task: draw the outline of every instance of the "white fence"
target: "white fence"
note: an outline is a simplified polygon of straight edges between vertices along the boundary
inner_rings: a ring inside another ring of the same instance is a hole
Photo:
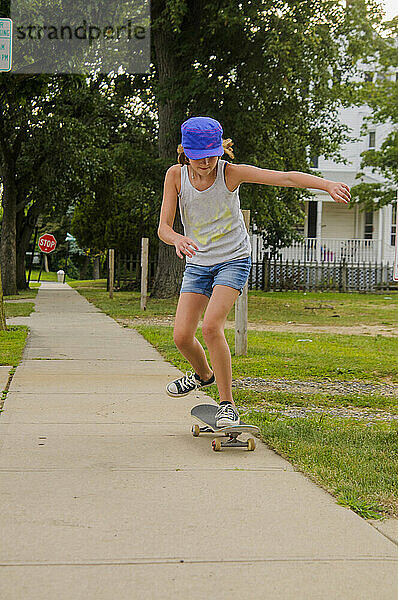
[[[375,264],[367,263],[350,264],[344,261],[340,262],[314,262],[276,259],[270,260],[264,257],[262,262],[254,262],[249,277],[249,289],[269,291],[297,290],[316,291],[338,291],[342,292],[353,291],[369,292],[386,291],[394,288],[392,264]]]
[[[377,240],[356,239],[326,239],[308,238],[303,242],[294,242],[290,247],[282,249],[278,254],[278,258],[280,258],[284,261],[319,262],[324,262],[328,263],[345,261],[348,264],[367,263],[376,263],[378,260],[378,244]]]

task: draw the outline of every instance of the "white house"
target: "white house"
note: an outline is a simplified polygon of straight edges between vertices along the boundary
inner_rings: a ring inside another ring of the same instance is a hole
[[[350,208],[345,204],[336,203],[325,191],[313,190],[314,198],[310,201],[306,201],[304,226],[301,232],[305,239],[304,243],[294,243],[291,247],[281,250],[280,254],[282,261],[289,260],[312,262],[331,262],[345,259],[347,263],[392,264],[394,260],[394,249],[397,230],[397,202],[369,213],[360,211],[358,203]],[[350,136],[360,140],[348,142],[342,150],[342,154],[347,160],[347,164],[336,163],[321,156],[314,159],[314,168],[327,179],[346,183],[350,188],[362,181],[366,183],[378,183],[384,181],[372,172],[370,168],[360,169],[361,153],[370,148],[378,149],[386,137],[392,130],[393,126],[388,124],[370,125],[366,134],[361,136],[360,132],[365,117],[371,114],[371,109],[366,105],[360,107],[340,108],[340,119],[351,129]],[[254,261],[261,260],[264,252],[261,236],[253,234],[252,239]],[[366,175],[361,179],[356,179],[356,174],[361,171]],[[390,77],[396,79],[398,74],[393,73]]]

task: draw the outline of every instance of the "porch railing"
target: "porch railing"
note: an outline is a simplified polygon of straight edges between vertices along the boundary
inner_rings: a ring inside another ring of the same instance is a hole
[[[334,291],[345,292],[352,291],[367,292],[388,291],[396,288],[393,279],[393,267],[389,264],[375,264],[367,263],[350,264],[344,261],[338,262],[306,262],[277,259],[269,260],[265,256],[261,262],[253,262],[249,278],[249,289],[272,291],[294,290],[299,291]]]
[[[357,239],[326,239],[308,238],[302,242],[294,242],[290,247],[280,250],[278,257],[285,261],[323,262],[330,263],[344,261],[348,264],[367,263],[376,263],[378,260],[377,252],[378,252],[377,240]]]

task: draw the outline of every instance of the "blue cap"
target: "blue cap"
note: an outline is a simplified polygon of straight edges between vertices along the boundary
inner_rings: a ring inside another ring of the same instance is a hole
[[[182,145],[186,156],[190,159],[197,159],[214,156],[221,156],[225,153],[222,144],[222,138],[223,130],[221,124],[216,120],[209,117],[192,117],[184,122],[181,127],[182,137]]]

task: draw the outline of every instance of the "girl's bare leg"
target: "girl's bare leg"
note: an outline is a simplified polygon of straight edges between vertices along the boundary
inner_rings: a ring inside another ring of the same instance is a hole
[[[196,331],[202,314],[209,302],[209,298],[205,295],[191,292],[183,292],[179,298],[176,312],[174,330],[174,341],[177,347],[183,355],[189,362],[195,371],[203,380],[207,381],[212,377],[213,373],[208,363],[205,352],[202,346],[195,336]]]
[[[229,347],[224,334],[224,327],[226,319],[236,300],[239,294],[239,290],[223,285],[216,285],[205,312],[202,330],[210,356],[220,397],[220,401],[228,401],[235,405],[232,396],[232,377],[231,356]]]

